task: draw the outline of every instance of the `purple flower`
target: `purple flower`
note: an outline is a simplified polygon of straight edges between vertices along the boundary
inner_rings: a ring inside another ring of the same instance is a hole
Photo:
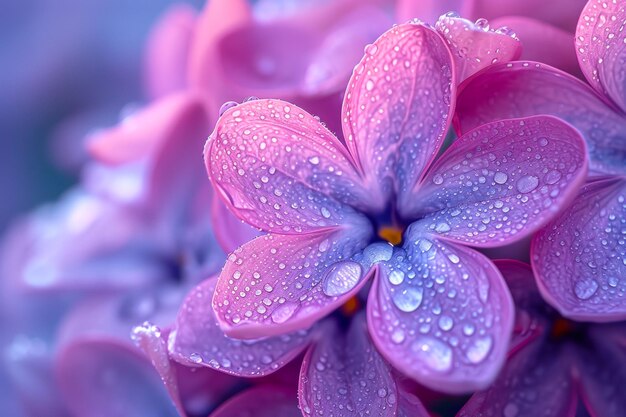
[[[227,335],[240,338],[266,337],[306,329],[355,295],[373,278],[367,306],[370,335],[383,356],[398,369],[426,386],[448,392],[463,392],[489,385],[504,360],[513,319],[512,301],[500,273],[485,256],[465,246],[496,247],[526,237],[550,220],[571,198],[586,175],[586,148],[579,134],[568,125],[550,116],[498,121],[480,127],[462,136],[438,157],[454,110],[457,75],[448,45],[436,31],[421,24],[405,24],[393,28],[366,49],[365,56],[355,68],[345,95],[342,116],[344,145],[315,118],[295,105],[278,100],[254,100],[225,111],[206,145],[206,163],[213,185],[236,216],[267,233],[231,253],[218,281],[212,303],[218,320]],[[556,181],[548,181],[544,175],[553,169],[560,174]]]
[[[587,143],[590,161],[591,175],[571,206],[549,224],[534,237],[532,248],[532,262],[540,289],[548,302],[566,317],[577,320],[609,321],[626,319],[626,306],[624,299],[626,292],[626,244],[625,240],[626,226],[626,99],[622,85],[623,59],[626,49],[621,29],[626,18],[625,7],[620,4],[590,1],[581,15],[576,36],[578,57],[582,70],[592,87],[547,65],[529,62],[494,66],[470,80],[460,90],[457,109],[459,131],[465,132],[487,121],[510,117],[520,117],[538,114],[551,114],[566,120],[581,132]],[[552,181],[558,174],[547,171],[545,179]]]
[[[516,304],[516,322],[513,340],[507,363],[496,381],[489,389],[475,394],[460,412],[458,417],[493,416],[530,416],[534,415],[568,417],[585,414],[583,409],[587,408],[589,415],[609,417],[622,415],[626,405],[619,389],[626,381],[626,350],[626,328],[623,323],[601,324],[573,322],[563,317],[543,301],[535,283],[531,268],[526,264],[514,261],[496,261],[508,284]]]

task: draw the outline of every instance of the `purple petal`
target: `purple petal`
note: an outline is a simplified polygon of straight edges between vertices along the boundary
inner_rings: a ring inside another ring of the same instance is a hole
[[[452,53],[454,59],[458,84],[470,76],[482,69],[499,62],[508,62],[518,59],[522,51],[522,44],[513,32],[509,32],[507,28],[489,29],[489,23],[484,19],[478,19],[475,23],[463,18],[448,13],[440,17],[436,23],[435,27],[446,41]]]
[[[285,335],[251,341],[244,341],[227,337],[220,329],[211,306],[211,301],[217,280],[211,277],[193,289],[188,295],[180,309],[174,329],[169,340],[169,350],[174,359],[188,366],[204,366],[237,376],[252,377],[263,376],[274,372],[283,366],[304,350],[310,341],[311,332],[303,331]]]
[[[498,64],[464,82],[459,88],[455,126],[460,134],[468,131],[485,123],[496,120],[545,114],[556,116],[570,123],[580,131],[587,142],[591,169],[606,172],[626,172],[626,138],[623,127],[626,123],[626,119],[616,111],[599,95],[578,79],[546,65],[530,62],[520,62],[507,64]]]
[[[613,321],[626,319],[626,306],[623,299],[626,294],[626,246],[623,241],[626,228],[626,179],[618,177],[597,177],[589,181],[568,209],[536,235],[533,241],[532,252],[533,267],[536,272],[538,285],[547,301],[565,316],[576,320],[591,321]]]
[[[399,400],[397,413],[397,417],[429,417],[430,415],[420,400],[414,395],[406,391],[399,387]]]
[[[537,61],[555,67],[579,78],[583,78],[577,59],[575,48],[572,42],[572,33],[538,20],[526,17],[518,16],[504,16],[496,19],[491,23],[495,26],[504,26],[509,28],[516,33],[523,46],[522,50],[521,59],[527,61]]]
[[[626,112],[626,84],[624,80],[624,63],[626,59],[626,43],[623,31],[626,23],[626,7],[622,2],[616,1],[611,2],[596,0],[589,0],[581,13],[576,32],[576,44],[579,63],[586,78],[595,89],[613,100],[622,110]]]
[[[210,415],[210,417],[247,417],[251,416],[258,417],[301,417],[302,415],[299,409],[296,394],[291,389],[281,386],[263,385],[246,390],[242,393],[235,396],[226,402]]]
[[[197,15],[194,8],[186,4],[173,4],[165,13],[153,29],[146,48],[145,67],[146,88],[151,98],[158,98],[183,89],[187,83],[187,71],[188,57],[194,33]]]
[[[342,231],[331,230],[303,235],[267,235],[259,237],[243,246],[231,254],[219,277],[213,303],[220,326],[230,336],[241,338],[254,338],[282,334],[309,327],[320,318],[328,314],[354,295],[367,280],[367,271],[359,264],[350,260],[351,256],[364,248],[368,242],[367,228]]]
[[[441,37],[436,31],[421,24],[403,24],[392,28],[366,49],[364,58],[355,68],[347,88],[343,108],[343,133],[350,151],[359,164],[359,168],[367,183],[377,187],[377,191],[369,198],[374,201],[382,200],[395,192],[399,199],[398,208],[402,215],[414,202],[413,188],[423,171],[439,150],[447,131],[452,113],[456,80],[449,51]]]
[[[487,124],[465,134],[451,145],[430,169],[428,174],[420,184],[417,218],[425,218],[421,221],[433,233],[437,233],[443,237],[481,247],[492,247],[510,243],[528,236],[550,220],[572,200],[587,175],[587,157],[585,143],[577,130],[553,116],[537,116],[532,118],[507,120]]]
[[[576,387],[571,378],[570,371],[571,355],[566,351],[558,350],[540,340],[533,343],[520,350],[509,358],[506,365],[493,385],[487,390],[474,394],[459,413],[457,417],[494,416],[514,417],[531,416],[554,417],[573,417],[576,413],[577,400]]]
[[[220,198],[213,198],[211,204],[211,218],[215,236],[224,252],[229,253],[233,251],[247,242],[252,240],[261,234],[258,230],[252,227],[235,217]]]
[[[445,243],[421,232],[414,224],[407,230],[404,248],[396,248],[391,260],[378,265],[377,281],[370,292],[367,306],[369,326],[374,341],[383,355],[395,368],[429,388],[448,393],[466,392],[485,387],[492,382],[504,361],[513,324],[513,302],[500,273],[488,259],[476,251],[451,243]]]
[[[581,347],[578,351],[577,367],[580,373],[579,381],[582,398],[591,415],[601,417],[620,417],[626,408],[626,398],[624,398],[622,387],[626,385],[626,329],[623,323],[615,325],[605,326],[594,326],[590,332],[593,343],[590,347]]]
[[[366,414],[379,417],[396,415],[398,396],[396,384],[389,367],[372,344],[367,332],[366,317],[362,314],[354,318],[348,332],[345,336],[336,327],[326,330],[318,342],[309,349],[303,360],[299,388],[299,397],[300,407],[304,416],[319,415],[361,416]]]
[[[236,216],[250,224],[266,231],[281,233],[295,233],[308,232],[326,227],[361,221],[360,216],[347,205],[365,201],[365,191],[361,186],[361,180],[344,146],[315,118],[303,110],[291,104],[277,100],[253,100],[230,109],[222,115],[206,146],[205,159],[208,172],[216,189]]]

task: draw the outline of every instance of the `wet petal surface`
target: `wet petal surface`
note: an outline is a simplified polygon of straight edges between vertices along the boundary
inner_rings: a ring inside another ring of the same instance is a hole
[[[395,416],[398,403],[398,392],[390,369],[371,342],[367,330],[365,316],[361,314],[353,319],[350,329],[345,336],[336,328],[328,328],[319,341],[310,348],[303,361],[299,389],[300,408],[305,416],[333,415],[348,416],[370,415],[374,417]]]
[[[626,35],[624,31],[626,26],[626,5],[619,1],[610,1],[590,0],[581,13],[576,32],[576,44],[579,63],[584,74],[587,79],[595,89],[609,97],[624,111],[626,111],[626,70],[624,64],[626,60]]]
[[[533,268],[536,272],[538,284],[547,301],[565,316],[576,320],[607,321],[626,319],[626,179],[613,177],[601,177],[590,180],[567,210],[537,234],[533,240],[532,255]]]
[[[301,417],[302,414],[299,409],[295,392],[288,388],[280,386],[268,385],[261,385],[247,390],[233,397],[211,414],[210,417],[247,417],[251,416],[260,417]]]
[[[379,264],[377,278],[368,298],[368,321],[372,337],[381,352],[396,369],[432,389],[450,393],[466,392],[485,387],[494,379],[505,358],[513,323],[513,302],[499,271],[487,258],[475,251],[452,243],[445,243],[414,227],[408,228],[403,249],[396,248],[391,260]]]
[[[246,102],[230,109],[221,117],[207,145],[205,160],[209,174],[216,189],[236,216],[250,224],[263,230],[281,233],[299,233],[351,222],[358,216],[347,204],[357,205],[366,199],[361,181],[344,146],[314,117],[294,105],[277,100],[256,100]]]
[[[227,337],[219,327],[211,303],[217,278],[209,278],[192,290],[183,303],[177,317],[174,329],[169,339],[169,352],[175,360],[188,366],[204,366],[237,376],[252,377],[264,376],[277,370],[298,355],[310,342],[311,331],[300,331],[290,334],[255,340],[240,340]]]
[[[486,124],[464,135],[451,145],[435,163],[420,185],[418,210],[415,215],[431,231],[447,238],[482,247],[500,246],[528,236],[555,216],[573,197],[586,176],[587,157],[585,144],[579,133],[569,125],[549,115],[523,119],[514,119]]]
[[[455,13],[447,13],[439,18],[435,26],[442,35],[451,50],[455,64],[458,84],[481,69],[499,62],[508,62],[518,59],[522,51],[522,45],[514,32],[506,28],[490,28],[489,23],[486,19],[479,19],[474,22],[460,17]]]
[[[461,134],[490,121],[543,114],[556,116],[570,123],[581,132],[587,143],[591,169],[603,172],[626,173],[626,135],[623,127],[626,123],[626,119],[618,112],[610,107],[604,99],[578,79],[546,65],[530,62],[518,62],[507,64],[498,64],[467,81],[461,86],[457,102],[456,129]]]
[[[355,68],[347,88],[343,108],[343,133],[348,146],[367,182],[378,190],[370,197],[374,202],[382,197],[387,199],[394,190],[399,199],[398,208],[402,212],[407,201],[411,200],[413,187],[430,160],[434,157],[441,145],[446,133],[453,108],[455,78],[450,54],[444,42],[437,32],[421,24],[402,24],[388,31],[365,50],[365,56]]]
[[[303,235],[267,235],[259,237],[229,255],[227,262],[219,277],[213,303],[220,326],[230,336],[242,338],[253,338],[285,333],[310,327],[313,323],[345,302],[365,283],[367,271],[359,264],[349,259],[367,245],[369,234],[366,228],[337,232],[332,230]]]

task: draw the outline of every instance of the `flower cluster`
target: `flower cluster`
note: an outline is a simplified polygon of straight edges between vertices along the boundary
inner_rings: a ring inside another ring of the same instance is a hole
[[[84,144],[90,156],[78,185],[53,204],[43,207],[14,224],[6,236],[2,254],[2,296],[0,344],[13,399],[0,397],[0,405],[26,416],[385,416],[618,417],[626,407],[620,388],[626,380],[626,92],[624,88],[626,5],[621,1],[555,2],[554,9],[535,1],[467,1],[434,3],[402,0],[279,1],[211,0],[200,13],[188,6],[174,5],[156,26],[146,48],[146,105],[115,126],[89,135]]]

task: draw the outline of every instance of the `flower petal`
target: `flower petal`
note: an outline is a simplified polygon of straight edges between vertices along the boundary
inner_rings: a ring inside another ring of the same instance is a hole
[[[195,29],[196,19],[196,12],[190,5],[179,3],[171,6],[153,28],[147,43],[145,61],[145,70],[146,88],[151,98],[158,98],[185,88],[187,83],[187,73],[188,57]]]
[[[247,242],[252,240],[261,234],[258,230],[250,226],[244,222],[236,218],[220,198],[213,198],[211,202],[211,218],[215,236],[224,252],[229,253],[233,251]]]
[[[554,115],[570,123],[580,131],[587,142],[590,159],[590,168],[604,172],[626,173],[626,134],[623,127],[626,123],[626,118],[611,108],[604,99],[579,80],[549,66],[531,62],[518,62],[506,64],[497,64],[467,80],[459,88],[455,126],[460,135],[489,121],[543,114]]]
[[[497,27],[505,26],[515,32],[523,45],[521,57],[521,60],[541,62],[564,71],[570,74],[582,79],[583,75],[578,64],[575,48],[572,42],[572,33],[538,20],[527,17],[517,16],[504,16],[493,20],[492,24]]]
[[[591,415],[606,417],[620,417],[626,408],[626,400],[622,394],[621,387],[626,385],[626,329],[622,323],[611,326],[595,326],[591,331],[593,343],[590,347],[581,347],[578,353],[577,367],[580,373],[581,395]]]
[[[353,319],[349,331],[344,336],[336,326],[325,331],[319,341],[308,350],[303,360],[299,388],[299,402],[304,416],[321,415],[361,416],[365,414],[378,417],[395,416],[398,404],[398,391],[390,368],[374,347],[368,335],[365,316],[361,314]]]
[[[522,51],[522,45],[514,32],[510,31],[506,28],[490,29],[489,24],[485,19],[480,19],[475,22],[459,17],[455,14],[448,13],[440,17],[437,21],[435,27],[446,41],[452,53],[454,59],[458,84],[481,69],[499,62],[508,62],[518,59]]]
[[[355,68],[347,88],[343,106],[343,131],[346,142],[368,184],[376,188],[370,196],[370,201],[383,201],[395,192],[399,199],[397,206],[402,215],[405,205],[414,198],[412,191],[414,185],[443,143],[453,111],[456,81],[450,52],[438,33],[422,24],[403,24],[392,28],[366,49],[365,56]]]
[[[418,397],[406,391],[399,387],[399,400],[397,413],[397,417],[429,417],[430,415]]]
[[[591,321],[613,321],[626,319],[626,306],[623,299],[626,294],[626,245],[624,241],[626,230],[626,178],[614,177],[601,177],[590,180],[580,192],[572,205],[563,213],[535,236],[532,248],[532,257],[533,267],[536,272],[538,285],[547,301],[565,316],[576,320]]]
[[[421,232],[414,225],[408,228],[403,249],[396,248],[390,261],[379,263],[377,281],[370,291],[367,308],[369,327],[374,341],[383,355],[395,368],[429,388],[448,393],[466,392],[485,387],[492,382],[504,361],[513,324],[513,302],[500,273],[488,259],[476,251],[451,243],[445,243]]]
[[[311,332],[302,330],[295,333],[251,341],[244,341],[227,337],[219,327],[211,303],[216,283],[216,278],[210,278],[201,283],[190,292],[182,305],[177,317],[175,327],[169,339],[169,350],[172,357],[177,361],[188,366],[204,366],[237,376],[252,377],[263,376],[274,372],[283,366],[304,350],[310,341]]]
[[[361,186],[361,181],[344,146],[315,118],[303,110],[291,104],[277,100],[252,100],[230,109],[222,115],[207,144],[205,159],[208,172],[216,189],[236,216],[250,224],[266,231],[281,233],[299,233],[360,220],[360,216],[347,205],[365,201],[366,192]]]
[[[437,233],[443,237],[481,247],[494,247],[513,242],[531,234],[550,220],[572,200],[586,176],[587,158],[585,143],[579,133],[571,126],[552,116],[537,116],[524,119],[512,119],[487,124],[465,134],[451,145],[431,168],[419,188],[416,217],[429,227],[432,233]]]
[[[493,385],[487,390],[474,394],[459,413],[457,417],[494,416],[513,416],[574,417],[576,413],[577,400],[576,387],[571,377],[569,368],[571,355],[548,344],[544,344],[541,339],[520,350],[509,358],[506,365]]]
[[[369,238],[368,228],[339,231],[330,230],[304,235],[267,235],[259,237],[241,247],[231,254],[219,277],[213,301],[213,305],[219,323],[227,335],[240,338],[254,338],[282,334],[309,327],[320,318],[328,314],[355,294],[366,281],[367,271],[359,264],[349,259],[367,245]]]
[[[209,416],[212,417],[247,417],[251,416],[260,417],[302,417],[302,414],[298,407],[297,399],[294,392],[290,389],[282,386],[266,385],[262,385],[247,390],[233,397],[222,405]]]
[[[613,100],[622,110],[626,112],[626,85],[624,71],[624,63],[626,59],[626,38],[624,34],[624,29],[626,25],[626,5],[618,1],[611,2],[596,0],[589,0],[581,13],[576,32],[576,44],[579,63],[586,78],[595,89]]]

